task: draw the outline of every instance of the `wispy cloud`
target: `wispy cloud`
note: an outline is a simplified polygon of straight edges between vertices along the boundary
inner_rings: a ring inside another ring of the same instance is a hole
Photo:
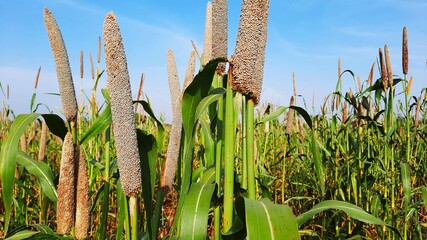
[[[384,33],[386,32],[372,31],[362,30],[352,26],[347,26],[349,27],[341,27],[333,29],[335,31],[339,33],[346,34],[344,35],[356,37],[373,39],[374,38],[385,38],[391,35],[392,34]]]

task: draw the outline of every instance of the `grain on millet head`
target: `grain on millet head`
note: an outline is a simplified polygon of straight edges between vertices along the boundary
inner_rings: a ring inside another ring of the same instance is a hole
[[[203,65],[206,65],[212,58],[212,10],[212,6],[211,2],[208,2],[206,10],[206,14],[205,31],[204,39],[203,56]]]
[[[38,69],[38,70],[35,81],[34,88],[35,89],[37,89],[39,78],[41,70],[41,65]]]
[[[94,81],[95,78],[94,73],[94,67],[93,60],[91,52],[89,54],[90,61],[91,71],[91,77]]]
[[[233,89],[241,92],[254,101],[254,104],[258,104],[261,92],[264,68],[265,54],[265,50],[267,38],[267,28],[268,18],[269,0],[243,0],[242,7],[235,50],[232,62],[233,66],[232,70],[233,78]]]
[[[294,121],[294,110],[295,109],[289,108],[287,117],[286,130],[286,134],[290,135],[294,129],[295,124]],[[294,96],[291,96],[290,101],[290,106],[293,106],[294,104]]]
[[[177,114],[177,112],[181,112],[180,106],[181,104],[181,93],[179,80],[177,66],[176,68],[176,63],[173,52],[170,48],[167,54],[167,69],[169,86],[172,105],[173,115]]]
[[[416,128],[419,124],[420,109],[422,101],[421,96],[417,99],[416,111],[415,114],[415,120],[414,125]]]
[[[103,30],[105,56],[106,58],[106,68],[108,75],[107,84],[110,94],[112,119],[118,163],[119,171],[124,193],[128,196],[136,195],[140,192],[141,180],[141,175],[140,160],[137,142],[137,138],[133,112],[132,97],[128,70],[124,47],[119,27],[115,15],[111,12],[105,18]]]
[[[84,63],[83,54],[83,50],[80,50],[80,78],[82,79],[84,75]]]
[[[172,50],[169,49],[167,56],[167,66],[169,85],[170,90],[173,113],[173,117],[168,148],[167,151],[166,160],[164,165],[160,182],[162,187],[167,187],[171,188],[172,186],[177,168],[180,149],[181,138],[182,130],[182,122],[181,103],[182,95],[180,89],[179,81],[176,64]]]
[[[346,123],[346,122],[348,118],[348,106],[346,101],[344,101],[344,104],[342,116],[342,122],[345,123]]]
[[[409,95],[411,90],[413,80],[413,76],[411,76],[409,80],[408,84],[405,90],[406,94]]]
[[[212,3],[212,58],[225,57],[226,59],[228,52],[228,0],[213,0]],[[225,73],[226,63],[219,63],[217,68],[219,73],[221,74]]]
[[[68,132],[65,137],[63,142],[62,153],[60,168],[59,182],[57,191],[58,195],[57,204],[57,232],[60,234],[68,234],[74,225],[75,207],[75,183],[76,179],[75,174],[75,147],[72,138],[72,134]]]
[[[370,72],[368,76],[368,85],[371,86],[372,86],[373,78],[375,63],[376,62],[374,62],[371,67]]]
[[[46,151],[47,133],[48,128],[46,122],[47,121],[42,121],[42,125],[39,143],[38,161],[42,161],[45,159]]]
[[[57,23],[53,15],[49,10],[50,9],[44,8],[44,20],[55,61],[57,76],[59,84],[59,88],[64,112],[66,118],[68,122],[75,121],[77,118],[77,113],[78,109],[74,86],[71,71],[68,57],[64,41],[61,32]]]
[[[186,71],[186,75],[185,76],[183,88],[182,92],[184,92],[186,88],[190,85],[194,78],[195,68],[195,58],[196,52],[194,51],[192,51],[190,55],[190,56],[187,67]]]
[[[408,72],[408,43],[407,32],[406,25],[403,29],[402,40],[402,67],[403,73],[405,76]]]
[[[223,57],[227,57],[228,45],[228,11],[227,0],[213,0],[212,3],[212,57],[214,58]]]
[[[75,237],[78,239],[86,239],[88,236],[88,232],[90,224],[90,209],[89,186],[89,181],[87,169],[87,164],[86,159],[83,148],[76,146],[76,151],[75,153],[76,159],[75,163],[77,172],[76,174],[77,178],[76,201],[75,231]]]
[[[393,85],[393,76],[391,62],[390,56],[388,48],[387,44],[386,46],[385,44],[384,49],[385,59],[387,75],[388,79],[388,84],[391,88]]]
[[[382,50],[383,49],[379,48],[379,56],[381,72],[381,76],[383,85],[383,89],[386,90],[388,87],[388,82],[387,75],[386,66]]]

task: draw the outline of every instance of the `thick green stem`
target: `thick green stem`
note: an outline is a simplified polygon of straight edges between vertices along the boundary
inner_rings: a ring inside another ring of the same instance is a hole
[[[135,196],[131,196],[129,199],[129,209],[131,228],[131,239],[133,240],[137,240],[138,238],[138,198]]]
[[[248,188],[248,183],[247,156],[247,139],[246,130],[247,132],[246,125],[247,125],[246,118],[246,103],[247,103],[245,94],[242,97],[242,175],[241,186],[244,190]]]
[[[254,145],[254,104],[253,100],[249,99],[247,102],[246,109],[246,140],[247,148],[246,146],[247,154],[246,152],[247,160],[247,165],[248,191],[248,196],[251,200],[256,198],[256,194],[255,169]]]
[[[233,220],[233,202],[234,194],[233,196],[234,188],[234,131],[235,133],[234,124],[234,118],[233,109],[234,105],[233,98],[233,90],[232,92],[230,77],[227,85],[226,96],[226,100],[224,132],[224,199],[223,232],[227,232],[231,228]]]
[[[215,182],[217,185],[217,193],[218,199],[221,195],[221,165],[222,155],[223,133],[224,111],[224,101],[221,97],[216,105],[218,106],[217,113],[217,121],[216,132],[217,130],[216,137],[217,139],[216,144],[216,148],[215,155],[216,153],[215,168]],[[215,240],[220,240],[220,231],[221,211],[219,206],[214,209],[214,222],[215,236]],[[223,87],[223,77],[218,74],[217,80],[218,86]]]
[[[104,179],[104,191],[102,208],[100,232],[100,238],[102,239],[106,239],[106,230],[108,222],[107,222],[109,207],[109,193],[110,187],[109,183],[110,171],[110,128],[108,128],[105,133],[105,139],[106,137],[105,146],[105,158]]]

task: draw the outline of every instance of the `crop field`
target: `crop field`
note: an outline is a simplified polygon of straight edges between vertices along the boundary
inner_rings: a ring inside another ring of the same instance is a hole
[[[183,85],[179,81],[173,50],[167,51],[167,69],[173,115],[172,122],[166,123],[150,105],[150,92],[143,92],[144,74],[137,93],[132,93],[123,41],[119,26],[120,20],[113,12],[106,14],[95,60],[90,53],[90,72],[93,82],[92,92],[84,93],[85,101],[77,101],[66,48],[60,29],[60,16],[56,19],[49,9],[44,9],[44,20],[55,63],[62,104],[61,114],[38,112],[37,95],[33,94],[29,113],[16,115],[8,105],[9,86],[0,85],[0,92],[4,97],[0,114],[0,237],[7,239],[359,239],[427,239],[427,89],[412,94],[406,26],[402,33],[402,66],[392,66],[387,45],[379,49],[377,62],[373,64],[365,79],[361,79],[350,70],[342,70],[338,59],[335,91],[325,97],[319,112],[310,114],[305,101],[298,97],[295,78],[288,106],[260,103],[265,58],[269,1],[243,0],[235,50],[227,59],[227,0],[215,0],[207,5],[204,49],[199,51],[195,45],[190,55]],[[354,80],[354,87],[350,91],[343,90],[343,78]],[[81,79],[83,75],[83,52],[81,52]],[[37,89],[40,68],[33,88]],[[100,79],[106,80],[106,86],[99,86]],[[95,94],[102,88],[102,96]],[[106,70],[100,67],[105,61]]]

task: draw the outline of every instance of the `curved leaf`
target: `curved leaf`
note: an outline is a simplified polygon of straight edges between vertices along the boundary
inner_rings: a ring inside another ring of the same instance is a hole
[[[158,134],[156,139],[157,141],[157,147],[159,152],[162,152],[163,146],[163,138],[165,129],[164,128],[162,124],[156,117],[149,103],[149,102],[143,100],[141,101],[135,101],[136,103],[140,103],[143,107],[145,111],[152,119],[156,121],[158,130]]]
[[[110,104],[107,104],[106,107],[102,113],[97,117],[93,123],[86,131],[83,135],[83,136],[80,140],[80,145],[82,145],[86,143],[91,139],[97,136],[103,131],[105,130],[111,125],[112,119]]]
[[[239,197],[236,201],[236,208],[239,208],[238,213],[242,213],[242,208],[244,205],[244,210],[245,216],[240,216],[240,218],[245,220],[247,235],[247,239],[274,239],[278,240],[295,239],[300,239],[298,231],[298,227],[296,219],[290,207],[286,205],[280,205],[271,203],[268,199],[264,198],[259,201],[243,197]]]
[[[383,225],[389,228],[393,231],[399,236],[401,236],[397,229],[392,226],[387,224],[380,219],[370,214],[361,208],[353,204],[341,201],[333,200],[327,200],[319,203],[312,208],[308,211],[298,216],[297,217],[298,225],[300,226],[315,215],[323,211],[333,209],[344,211],[346,214],[355,219],[361,221],[365,223],[379,225]]]
[[[5,216],[4,235],[6,235],[9,227],[13,195],[13,191],[15,180],[15,175],[16,157],[18,149],[18,144],[21,136],[24,132],[28,125],[32,123],[41,114],[35,113],[30,114],[22,114],[17,116],[14,121],[9,131],[8,135],[2,145],[1,151],[0,166],[0,176],[2,184],[2,189],[3,199],[5,210]]]
[[[215,184],[209,183],[193,183],[190,189],[182,209],[182,215],[180,227],[180,239],[187,239],[192,240],[196,239],[205,240],[207,235],[208,220],[209,216],[209,211],[212,195],[215,190]]]
[[[410,202],[411,196],[411,189],[410,172],[410,168],[409,163],[400,163],[401,171],[402,182],[404,191],[404,195],[405,205],[408,206]]]
[[[57,192],[55,187],[53,174],[50,168],[46,163],[38,161],[33,160],[29,155],[19,149],[16,156],[17,163],[23,165],[29,173],[35,176],[38,180],[44,193],[45,193],[48,198],[54,202],[56,202],[57,198]]]
[[[310,129],[314,128],[312,126],[312,121],[310,116],[305,109],[302,108],[297,106],[289,106],[289,108],[291,108],[297,111],[304,119],[310,128]]]
[[[206,167],[209,167],[214,165],[215,161],[215,143],[211,133],[210,127],[206,120],[205,121],[202,117],[199,121],[201,126],[201,131],[203,138],[203,143],[205,151],[204,152],[205,157],[206,161]]]
[[[66,134],[67,134],[68,130],[63,119],[57,115],[55,114],[43,114],[41,115],[44,119],[45,120],[50,132],[59,137],[62,139],[64,139]]]
[[[210,105],[211,104],[224,96],[225,92],[225,89],[221,88],[216,88],[218,89],[214,89],[207,97],[203,98],[196,108],[195,117],[194,121],[197,122],[201,115]]]
[[[184,127],[185,134],[190,135],[192,134],[195,121],[196,117],[196,111],[197,107],[204,97],[208,95],[209,90],[211,86],[216,69],[219,62],[223,62],[227,61],[223,58],[219,58],[210,61],[195,77],[194,79],[186,89],[184,92],[182,102],[182,115]]]
[[[422,186],[421,188],[423,203],[425,208],[427,209],[427,188],[426,186]]]
[[[21,231],[15,234],[10,237],[9,237],[4,240],[18,240],[27,239],[36,234],[40,232],[26,230],[22,230],[24,231]]]
[[[273,112],[265,116],[255,124],[258,124],[273,120],[279,117],[282,113],[286,111],[287,107],[281,106],[280,106]]]

